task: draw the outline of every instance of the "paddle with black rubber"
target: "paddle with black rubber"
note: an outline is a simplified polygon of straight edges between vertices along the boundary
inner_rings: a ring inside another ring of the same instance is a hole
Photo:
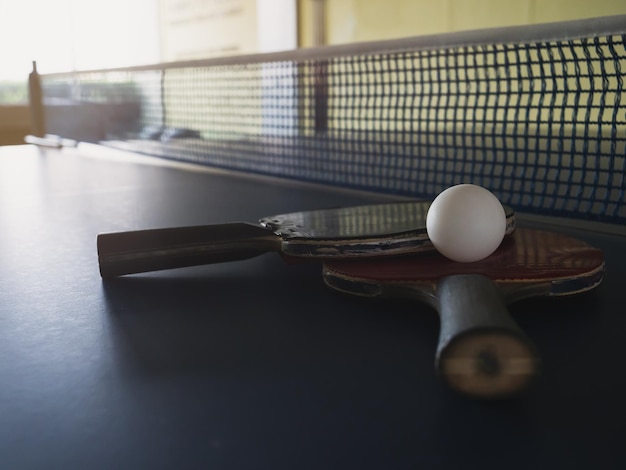
[[[536,348],[507,312],[507,305],[525,298],[546,296],[553,297],[575,294],[591,290],[602,281],[604,270],[603,252],[582,241],[556,233],[518,228],[492,255],[481,261],[470,263],[460,263],[449,260],[436,252],[426,253],[414,257],[356,261],[325,261],[323,272],[325,283],[335,290],[366,297],[412,298],[428,304],[439,312],[441,324],[436,359],[436,370],[449,386],[462,393],[479,398],[501,398],[516,394],[528,386],[540,371],[540,359]]]
[[[298,212],[262,218],[258,224],[240,223],[157,229],[101,234],[97,236],[97,244],[101,277],[110,277],[136,273],[246,259],[268,252],[280,252],[290,257],[332,259],[387,256],[416,253],[434,249],[427,235],[425,220],[430,203],[421,201],[398,202]],[[513,209],[505,207],[507,219],[507,233],[513,232],[515,227],[515,217]]]

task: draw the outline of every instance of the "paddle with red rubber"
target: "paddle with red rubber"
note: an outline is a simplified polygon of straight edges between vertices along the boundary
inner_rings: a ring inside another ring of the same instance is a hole
[[[486,259],[471,263],[460,263],[452,261],[435,252],[405,258],[355,261],[325,261],[323,273],[325,283],[335,290],[366,297],[414,298],[433,307],[439,312],[441,324],[436,359],[436,369],[448,385],[459,392],[478,398],[502,398],[516,394],[528,386],[539,373],[540,359],[536,348],[508,313],[507,305],[526,298],[546,296],[550,297],[570,295],[591,290],[602,281],[604,270],[604,260],[602,252],[582,241],[556,233],[518,228],[512,236],[506,238],[498,249]]]
[[[290,257],[305,258],[334,259],[389,256],[434,250],[426,230],[426,216],[430,203],[421,201],[404,201],[398,202],[298,212],[262,218],[259,224],[240,223],[157,229],[101,234],[97,236],[97,244],[101,277],[110,277],[136,273],[246,259],[268,252],[277,251]],[[515,217],[513,209],[504,206],[507,222],[507,234],[515,230]]]

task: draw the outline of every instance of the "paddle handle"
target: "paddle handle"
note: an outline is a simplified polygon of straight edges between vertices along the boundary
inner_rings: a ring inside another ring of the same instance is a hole
[[[97,244],[100,272],[103,278],[160,270],[247,259],[267,252],[280,250],[282,240],[271,231],[260,226],[246,223],[230,223],[228,224],[146,230],[100,234],[97,238]]]
[[[501,290],[489,279],[483,275],[451,275],[440,280],[437,287],[437,306],[441,320],[441,326],[436,361],[437,372],[453,389],[472,396],[483,398],[504,398],[518,393],[527,387],[539,373],[540,360],[533,344],[510,316]]]

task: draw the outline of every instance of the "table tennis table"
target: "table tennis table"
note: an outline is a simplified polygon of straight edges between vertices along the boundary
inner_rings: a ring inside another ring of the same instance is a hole
[[[493,402],[474,401],[448,390],[434,374],[433,361],[439,327],[436,312],[408,301],[366,301],[344,296],[324,287],[319,263],[286,263],[275,253],[244,261],[174,270],[103,280],[99,276],[95,240],[99,232],[257,219],[275,213],[391,200],[392,196],[226,171],[137,155],[81,143],[75,148],[50,149],[31,145],[0,147],[0,467],[10,469],[35,468],[452,468],[623,468],[626,463],[626,375],[623,364],[626,339],[626,289],[626,235],[623,226],[519,214],[519,226],[541,227],[573,235],[605,250],[606,279],[595,291],[573,298],[525,301],[512,306],[511,311],[543,355],[543,374],[532,388],[516,399]]]
[[[626,123],[623,103],[626,72],[626,15],[567,22],[493,29],[278,52],[99,70],[30,75],[35,137],[58,134],[51,147],[29,145],[0,148],[0,469],[69,468],[353,469],[416,468],[555,469],[626,469],[626,316],[626,228]],[[429,201],[448,186],[469,182],[486,187],[517,212],[519,226],[552,230],[579,238],[604,251],[606,265],[605,280],[594,290],[575,297],[528,300],[511,305],[511,313],[536,346],[544,363],[537,382],[518,398],[496,401],[471,400],[448,389],[432,370],[440,324],[435,310],[406,300],[372,300],[349,297],[325,287],[319,262],[289,263],[275,253],[235,262],[101,279],[95,240],[98,233],[258,220],[268,215],[411,198]]]

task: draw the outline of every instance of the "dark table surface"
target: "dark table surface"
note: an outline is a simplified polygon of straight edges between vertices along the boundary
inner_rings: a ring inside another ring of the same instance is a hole
[[[522,225],[547,227],[580,237],[605,250],[608,271],[604,282],[596,291],[574,298],[525,301],[511,307],[512,313],[536,344],[543,357],[543,374],[533,388],[517,399],[499,402],[472,401],[449,390],[434,376],[433,363],[438,331],[438,315],[427,307],[407,301],[365,301],[334,293],[323,285],[318,264],[286,265],[276,253],[238,262],[131,276],[103,282],[99,276],[95,243],[97,233],[145,228],[256,220],[262,216],[292,211],[385,200],[381,197],[279,181],[109,157],[86,146],[60,151],[25,146],[0,148],[0,469],[44,468],[209,468],[213,469],[422,468],[626,468],[626,240],[622,228],[522,217]]]

